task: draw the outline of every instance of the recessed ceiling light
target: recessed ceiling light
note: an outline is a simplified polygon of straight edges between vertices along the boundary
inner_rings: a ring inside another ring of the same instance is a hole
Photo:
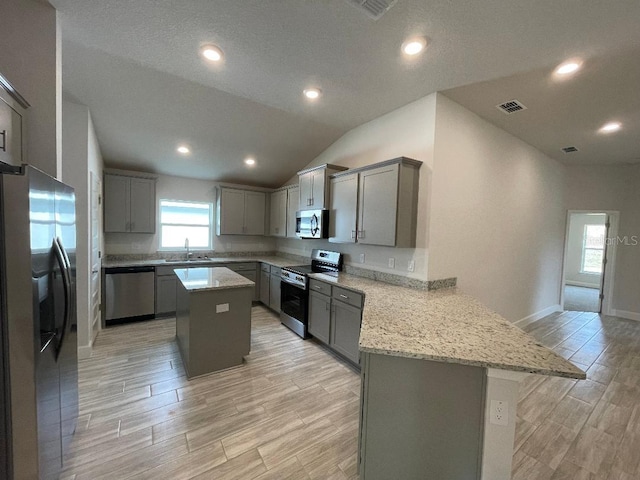
[[[256,162],[254,158],[249,157],[244,160],[244,163],[249,166],[251,166],[255,165]]]
[[[215,45],[209,44],[201,47],[201,53],[204,58],[213,62],[217,62],[223,59],[223,53],[221,49]]]
[[[413,56],[418,54],[423,51],[427,44],[427,41],[425,37],[414,37],[405,41],[402,45],[402,50],[406,55]]]
[[[185,155],[190,153],[190,149],[188,146],[184,145],[179,145],[176,150],[177,150],[178,153]]]
[[[602,126],[599,130],[599,132],[604,133],[610,133],[615,132],[621,129],[622,126],[620,122],[609,122]]]
[[[321,94],[321,90],[318,88],[308,88],[303,91],[303,92],[305,96],[306,97],[311,100],[314,100],[319,98]]]
[[[563,76],[568,75],[574,73],[580,69],[582,65],[582,62],[578,60],[572,60],[565,62],[558,66],[555,70],[555,74]]]

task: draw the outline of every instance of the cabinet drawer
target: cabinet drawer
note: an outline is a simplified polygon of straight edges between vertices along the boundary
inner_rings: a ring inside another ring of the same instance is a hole
[[[256,270],[256,263],[252,262],[247,262],[249,263],[232,263],[225,266],[231,270],[236,272],[252,270]]]
[[[270,271],[271,275],[275,275],[279,277],[281,276],[281,267],[271,266],[271,267]]]
[[[266,273],[270,273],[271,267],[271,265],[267,263],[261,263],[261,271],[268,272]]]
[[[310,279],[310,283],[309,285],[310,291],[321,293],[325,295],[331,296],[331,286],[328,284],[319,281],[314,279]]]
[[[332,297],[337,300],[344,302],[357,308],[362,308],[363,302],[363,295],[349,290],[333,286],[333,293]]]

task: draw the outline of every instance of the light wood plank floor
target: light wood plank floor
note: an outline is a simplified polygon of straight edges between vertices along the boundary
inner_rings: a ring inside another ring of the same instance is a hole
[[[550,377],[528,376],[520,393],[513,471],[513,479],[558,480],[628,480],[640,479],[640,322],[582,312],[564,312],[546,317],[523,328],[537,339],[587,372],[587,381],[577,381]]]
[[[166,319],[111,328],[100,333],[92,359],[80,361],[80,421],[62,479],[287,479],[357,479],[356,464],[359,394],[359,376],[313,341],[303,341],[280,324],[276,315],[260,305],[252,310],[252,350],[244,366],[190,381],[186,380],[174,339],[174,319]],[[558,479],[626,480],[640,478],[640,323],[587,313],[563,312],[527,325],[523,328],[545,344],[589,372],[587,382],[532,376],[528,377],[521,391],[512,478],[533,480]]]

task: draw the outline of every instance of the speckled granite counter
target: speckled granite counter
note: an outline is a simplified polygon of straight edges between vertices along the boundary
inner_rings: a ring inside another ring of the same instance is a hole
[[[310,261],[303,262],[276,256],[232,256],[230,257],[217,257],[187,261],[169,260],[162,259],[140,260],[125,260],[107,261],[103,262],[103,268],[141,266],[175,266],[178,268],[186,266],[193,267],[209,266],[210,265],[249,262],[256,262],[267,263],[274,266],[281,267],[297,265],[308,263]]]
[[[335,275],[311,274],[316,279],[364,293],[365,297],[359,349],[364,352],[507,370],[581,379],[586,378],[586,374],[566,360],[540,344],[533,338],[470,296],[459,293],[455,288],[446,289],[430,292],[395,286],[346,274]]]
[[[254,282],[225,267],[203,267],[201,268],[178,268],[174,270],[176,275],[186,290],[190,292],[229,289],[244,287],[249,287],[253,288],[255,284]]]

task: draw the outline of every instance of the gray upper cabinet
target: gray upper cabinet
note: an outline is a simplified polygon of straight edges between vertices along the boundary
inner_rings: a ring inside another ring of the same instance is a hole
[[[330,242],[356,242],[364,244],[410,248],[415,247],[417,216],[419,169],[423,162],[402,157],[344,173],[333,174],[331,178],[331,193]]]
[[[329,164],[319,166],[298,172],[299,180],[299,205],[298,210],[322,209],[329,208],[328,202],[329,198],[328,193],[328,176],[337,172],[346,170],[348,168]]]
[[[216,231],[217,235],[265,235],[265,222],[266,194],[262,192],[223,187],[218,187],[216,225]]]
[[[155,207],[155,179],[111,174],[105,174],[104,183],[104,232],[135,233],[155,233],[156,216]]]
[[[22,142],[23,132],[23,110],[9,95],[9,93],[5,91],[0,86],[0,161],[11,165],[18,166],[23,162]]]
[[[286,215],[287,219],[286,236],[290,238],[297,238],[296,233],[296,214],[299,207],[299,186],[293,186],[288,189],[287,204],[287,213]]]
[[[287,237],[287,222],[288,190],[284,189],[273,192],[270,195],[270,225],[269,234],[272,236],[283,237]]]

